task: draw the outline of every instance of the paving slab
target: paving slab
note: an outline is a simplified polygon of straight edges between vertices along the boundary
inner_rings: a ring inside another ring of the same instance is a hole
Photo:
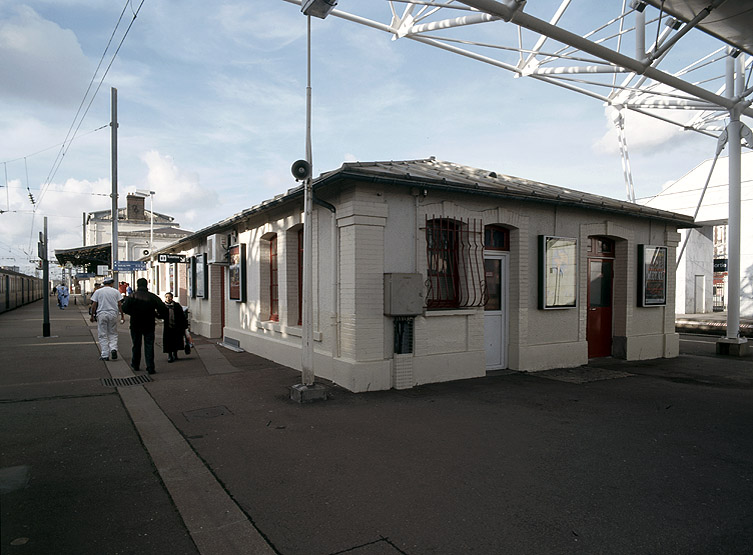
[[[77,341],[83,344],[20,348],[5,341],[4,328],[18,335],[17,324],[0,315],[0,354],[37,363],[0,372],[0,419],[9,414],[23,424],[12,433],[2,431],[0,469],[7,469],[3,502],[3,553],[60,532],[49,519],[38,520],[39,534],[26,533],[22,496],[34,493],[40,510],[46,495],[38,487],[38,465],[54,466],[61,452],[66,473],[86,469],[88,480],[67,493],[67,505],[99,503],[100,515],[76,519],[76,533],[64,537],[66,548],[89,534],[100,554],[107,537],[115,547],[138,526],[159,525],[175,544],[165,551],[165,537],[135,540],[140,553],[252,553],[256,550],[284,555],[516,553],[703,553],[748,554],[753,543],[753,366],[750,361],[715,356],[712,342],[683,335],[680,358],[654,361],[593,360],[587,366],[544,373],[497,372],[478,379],[421,386],[408,390],[353,394],[333,386],[329,401],[304,406],[289,400],[289,387],[300,381],[300,373],[249,353],[237,353],[216,347],[213,340],[195,337],[196,350],[170,365],[160,353],[153,381],[132,387],[105,387],[101,378],[131,375],[128,330],[122,325],[120,360],[99,363],[90,325],[70,319],[58,342]],[[88,440],[84,458],[79,458],[61,427],[77,421],[77,442]],[[111,505],[132,516],[149,499],[148,510],[127,521],[110,518]],[[107,500],[96,498],[111,480],[119,485]],[[102,533],[94,529],[96,518],[107,523]],[[60,410],[54,427],[44,427]]]

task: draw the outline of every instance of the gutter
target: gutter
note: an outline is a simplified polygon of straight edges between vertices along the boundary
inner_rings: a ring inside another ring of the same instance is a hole
[[[635,212],[596,204],[592,202],[540,197],[535,195],[529,196],[519,193],[506,193],[487,189],[473,188],[463,184],[453,185],[443,185],[430,178],[412,176],[408,178],[394,177],[386,177],[344,170],[319,183],[319,186],[333,184],[340,180],[350,179],[367,182],[408,187],[422,186],[427,189],[446,192],[459,193],[514,200],[522,202],[532,202],[577,208],[585,208],[613,214],[626,215],[631,215],[635,217],[644,217],[675,225],[679,228],[702,228],[694,222],[690,216],[685,216],[681,218],[662,216],[663,211],[641,207]]]
[[[200,241],[211,235],[215,234],[221,231],[230,229],[236,224],[271,207],[275,207],[303,196],[303,190],[301,186],[288,191],[288,193],[245,210],[226,219],[197,231],[190,235],[160,249],[154,252],[154,254],[162,254],[172,252],[183,246],[195,241]],[[139,259],[142,260],[149,260],[149,257]]]

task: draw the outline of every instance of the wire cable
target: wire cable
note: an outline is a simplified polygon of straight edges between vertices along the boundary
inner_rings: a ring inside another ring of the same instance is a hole
[[[61,146],[61,149],[53,163],[53,169],[59,158],[62,158],[65,154],[66,149],[65,146],[67,144],[83,106],[87,98],[104,59],[120,24],[129,2],[126,2],[105,48],[84,94],[64,140]],[[50,175],[48,173],[48,180],[50,179]],[[86,114],[81,118],[83,119]]]
[[[101,78],[84,112],[79,119],[78,124],[69,141],[65,145],[55,162],[46,180],[38,200],[37,205],[41,202],[47,189],[54,178],[70,146],[75,139],[82,124],[92,104],[116,58],[145,1],[146,0],[142,0],[135,12],[118,45],[101,77]],[[122,20],[123,15],[131,0],[127,0],[122,11],[109,42],[102,57],[103,59]],[[101,60],[91,81],[93,82],[97,72],[101,66]],[[76,123],[75,117],[71,128]],[[82,105],[86,98],[84,97]]]
[[[22,160],[29,158],[61,146],[65,146],[65,141],[45,148],[24,156],[20,156],[16,158],[6,160],[1,163],[5,164]],[[82,137],[90,134],[105,128],[109,126],[109,123],[99,127],[82,134]]]
[[[99,82],[89,101],[85,110],[78,120],[78,124],[76,126],[76,119],[80,112],[80,108],[70,128],[76,127],[71,136],[70,129],[63,146],[50,171],[37,200],[32,218],[30,236],[29,249],[31,249],[34,225],[34,216],[59,168],[72,143],[75,139],[78,132],[103,82],[114,62],[139,12],[143,5],[145,0],[142,0],[135,12],[118,45],[101,77]],[[107,51],[108,51],[113,38],[122,20],[123,14],[125,10],[130,4],[131,0],[126,0],[123,9],[103,55],[87,90],[87,94],[90,89]],[[81,106],[86,100],[86,94],[82,101]]]

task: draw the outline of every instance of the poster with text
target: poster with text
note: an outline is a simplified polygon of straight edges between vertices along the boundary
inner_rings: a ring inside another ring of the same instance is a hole
[[[206,294],[207,282],[206,254],[204,253],[197,256],[195,260],[196,266],[195,270],[196,280],[195,284],[196,292],[196,297],[201,298],[206,298]]]
[[[245,245],[241,244],[237,244],[230,247],[228,251],[229,255],[228,280],[229,288],[229,299],[242,302],[245,301],[244,295],[245,289]]]
[[[639,245],[639,259],[641,271],[641,292],[642,306],[662,306],[666,305],[667,283],[667,247],[657,246]]]

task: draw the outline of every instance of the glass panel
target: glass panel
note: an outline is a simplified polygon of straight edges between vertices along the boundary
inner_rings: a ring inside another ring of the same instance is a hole
[[[500,277],[501,271],[501,260],[497,259],[487,259],[484,261],[485,269],[485,278],[487,290],[487,300],[485,306],[485,310],[490,311],[496,311],[501,310],[501,281]]]
[[[600,260],[589,260],[590,270],[589,307],[609,307],[612,305],[611,294],[611,284],[612,280],[611,271],[611,262]]]
[[[269,240],[270,258],[270,320],[278,321],[279,317],[279,303],[278,280],[278,260],[277,239],[276,235]]]
[[[546,284],[545,291],[547,308],[558,307],[576,307],[577,289],[577,240],[572,238],[554,237],[546,237],[545,246],[545,274]]]

